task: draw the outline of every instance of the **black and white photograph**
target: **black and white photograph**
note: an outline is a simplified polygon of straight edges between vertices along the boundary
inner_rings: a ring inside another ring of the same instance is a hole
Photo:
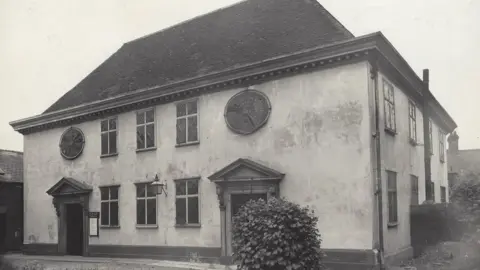
[[[227,270],[480,270],[480,121],[480,50],[480,0],[362,0],[138,0],[0,0],[0,270],[90,269]]]

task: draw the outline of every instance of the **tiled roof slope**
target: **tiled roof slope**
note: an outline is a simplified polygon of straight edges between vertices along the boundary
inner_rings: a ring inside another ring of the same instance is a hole
[[[4,175],[0,175],[0,182],[23,182],[23,153],[21,152],[0,149],[0,167],[5,173]]]
[[[62,97],[43,113],[46,113],[112,97],[128,92],[155,86],[160,86],[257,62],[278,56],[290,54],[310,48],[353,38],[354,36],[344,27],[322,6],[315,0],[247,0],[223,9],[218,10],[141,38],[128,42],[71,90]]]

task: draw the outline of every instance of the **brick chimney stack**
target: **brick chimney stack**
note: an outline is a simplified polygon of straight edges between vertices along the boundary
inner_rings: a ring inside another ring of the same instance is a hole
[[[459,137],[455,130],[448,138],[448,151],[454,153],[458,153],[459,149]]]

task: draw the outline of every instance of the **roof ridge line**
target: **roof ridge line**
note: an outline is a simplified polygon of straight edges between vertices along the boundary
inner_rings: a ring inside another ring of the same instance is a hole
[[[327,9],[318,1],[320,0],[312,0],[316,3],[314,4],[317,5],[323,10],[321,12],[332,21],[332,23],[336,25],[341,28],[344,32],[345,33],[351,35],[354,39],[356,36],[339,20]]]
[[[251,1],[253,0],[242,0],[237,2],[236,2],[226,6],[219,8],[217,8],[208,12],[204,13],[198,15],[174,24],[154,32],[131,40],[124,43],[124,45],[126,45],[134,42],[154,35],[168,30],[188,23],[202,17],[218,12],[222,10],[227,9],[245,2]]]

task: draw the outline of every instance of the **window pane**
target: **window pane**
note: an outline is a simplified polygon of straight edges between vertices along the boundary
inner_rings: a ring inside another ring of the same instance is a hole
[[[156,146],[155,145],[155,141],[154,124],[150,124],[146,126],[146,146],[147,148]]]
[[[145,122],[145,114],[144,112],[141,112],[137,113],[137,125],[140,124],[144,124]]]
[[[145,148],[145,128],[144,126],[140,126],[138,127],[137,128],[137,149],[141,149]]]
[[[109,130],[116,130],[116,125],[117,119],[115,118],[113,118],[109,120]]]
[[[396,190],[396,177],[395,173],[391,172],[388,172],[388,190]]]
[[[148,199],[147,202],[147,224],[156,224],[156,212],[157,214],[156,207],[156,199]]]
[[[101,225],[109,225],[109,208],[108,202],[102,202],[101,205]]]
[[[102,187],[104,188],[100,188],[101,200],[107,200],[109,199],[108,188]]]
[[[186,182],[184,181],[178,181],[174,184],[176,185],[175,189],[176,187],[176,195],[186,195]]]
[[[197,103],[196,101],[192,101],[188,103],[188,112],[186,113],[190,114],[194,114],[197,113]]]
[[[102,133],[101,136],[101,154],[103,155],[108,154],[108,133]]]
[[[390,118],[390,114],[389,105],[387,101],[385,101],[385,120],[386,126],[387,128],[391,128]]]
[[[102,133],[103,131],[107,131],[108,129],[108,120],[102,120],[101,123],[101,129]]]
[[[149,123],[154,122],[154,110],[152,109],[147,111],[146,112],[146,123]]]
[[[186,119],[182,118],[184,119],[177,119],[176,130],[177,128],[177,136],[176,141],[177,139],[177,144],[181,144],[186,142]]]
[[[137,194],[137,198],[140,197],[145,197],[145,189],[146,185],[144,184],[139,184],[137,185],[136,186]]]
[[[110,154],[115,153],[117,153],[117,146],[116,133],[115,131],[113,132],[109,132],[109,152]]]
[[[150,184],[148,184],[146,188],[147,190],[147,197],[152,197],[156,196],[154,189],[154,187]]]
[[[111,200],[115,200],[118,199],[118,187],[110,187],[110,198]]]
[[[137,200],[137,224],[146,224],[145,219],[145,200]]]
[[[118,226],[119,224],[118,206],[118,202],[111,202],[110,205],[110,225],[113,226]]]
[[[177,106],[177,117],[184,116],[186,115],[186,104],[184,103],[178,103]]]
[[[393,104],[390,105],[391,111],[390,115],[391,117],[391,128],[394,129],[396,128],[395,115],[395,109]]]
[[[186,224],[186,199],[184,198],[177,198],[176,201],[176,224]]]
[[[197,123],[197,116],[191,116],[193,117],[188,117],[188,140],[189,142],[196,141],[198,140]]]
[[[188,223],[191,224],[198,224],[199,222],[199,212],[198,197],[192,197],[188,198]]]
[[[194,180],[191,180],[187,182],[187,189],[188,195],[198,194],[198,181]]]
[[[397,197],[397,193],[395,193],[397,192],[393,193],[393,220],[391,221],[396,222],[398,221],[398,214]]]

